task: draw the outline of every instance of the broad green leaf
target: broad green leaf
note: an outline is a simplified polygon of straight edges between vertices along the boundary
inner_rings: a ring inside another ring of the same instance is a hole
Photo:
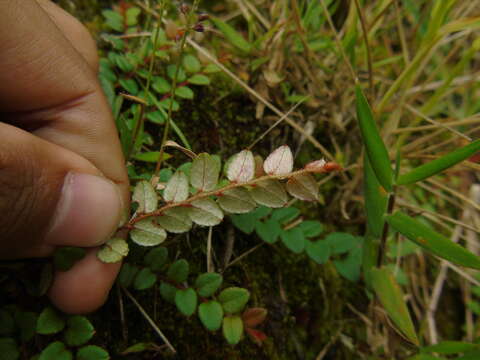
[[[218,203],[222,209],[229,213],[238,214],[247,213],[253,210],[257,205],[251,196],[249,191],[244,188],[237,187],[223,192],[218,196]]]
[[[14,339],[12,338],[0,338],[0,354],[2,360],[16,360],[20,358],[20,352],[16,343]]]
[[[65,326],[65,321],[61,315],[55,310],[51,307],[46,307],[40,314],[38,318],[36,326],[36,330],[38,334],[47,335],[55,334],[62,331]]]
[[[454,359],[456,360],[476,360],[480,359],[480,351],[471,351],[469,352],[464,354],[464,355],[457,358]]]
[[[465,353],[471,351],[480,350],[480,345],[476,344],[458,341],[443,341],[437,344],[424,347],[420,349],[420,352],[425,353],[435,353],[445,355],[451,355],[461,353]]]
[[[221,164],[212,157],[207,153],[200,153],[193,161],[192,166],[190,172],[190,182],[193,187],[201,191],[210,191],[214,189],[217,185],[219,178]]]
[[[153,79],[152,86],[154,90],[161,94],[165,94],[170,92],[171,90],[171,85],[167,80],[162,77],[154,77]]]
[[[121,354],[124,355],[135,353],[140,353],[146,351],[154,351],[159,347],[155,343],[151,343],[141,342],[133,345],[122,351]]]
[[[305,237],[308,238],[314,238],[320,235],[323,231],[323,226],[319,221],[311,220],[305,220],[307,221],[302,221],[298,226],[302,231]]]
[[[289,146],[283,145],[272,152],[265,160],[263,166],[265,173],[271,175],[283,175],[291,173],[293,168],[293,155]]]
[[[178,289],[174,286],[168,283],[164,282],[163,281],[160,285],[160,289],[159,290],[162,297],[162,298],[171,303],[174,303],[175,299],[175,295]]]
[[[119,238],[115,238],[107,241],[101,248],[97,253],[97,257],[103,262],[108,263],[115,263],[121,261],[124,257],[128,255],[129,250],[127,242],[123,239]]]
[[[286,207],[274,210],[271,215],[271,220],[272,220],[276,221],[283,225],[287,224],[292,221],[296,219],[300,214],[300,210],[298,208],[290,206],[291,207]]]
[[[413,343],[418,346],[419,342],[406,304],[404,300],[404,294],[391,273],[385,268],[376,269],[371,270],[372,285],[381,303],[397,328],[404,335]]]
[[[211,18],[211,20],[214,24],[222,33],[230,43],[239,49],[248,54],[252,49],[251,44],[243,38],[243,36],[239,33],[232,27],[228,24],[217,18]]]
[[[192,221],[189,216],[189,211],[187,208],[178,207],[165,210],[158,216],[155,219],[157,223],[168,231],[172,233],[182,233],[186,232],[190,230],[192,226]]]
[[[210,84],[210,80],[207,76],[200,74],[196,74],[188,79],[188,81],[190,84],[197,85],[208,85]]]
[[[139,205],[137,211],[140,213],[148,213],[152,212],[156,210],[158,205],[158,197],[156,192],[151,183],[144,180],[137,183],[134,190],[132,198],[132,202],[137,202]]]
[[[301,229],[297,227],[281,232],[280,236],[282,241],[285,246],[293,252],[297,254],[302,253],[305,248],[305,238]]]
[[[255,225],[255,230],[258,236],[264,241],[268,243],[272,244],[276,242],[282,230],[280,226],[279,222],[270,219],[264,222],[257,221]]]
[[[188,179],[184,172],[180,171],[176,171],[174,175],[170,179],[167,183],[164,192],[163,196],[166,202],[179,202],[183,201],[187,199],[189,194],[189,184]]]
[[[133,287],[137,290],[143,290],[151,288],[155,283],[157,279],[156,275],[154,274],[150,268],[144,268],[138,272],[134,280]]]
[[[220,293],[217,300],[221,303],[225,313],[229,314],[233,314],[242,311],[249,299],[250,295],[249,291],[243,288],[235,287],[232,287],[225,289]]]
[[[183,66],[187,72],[191,73],[195,73],[200,71],[201,69],[201,64],[199,60],[198,60],[196,56],[189,54],[188,54],[183,57]]]
[[[371,275],[370,271],[375,267],[377,260],[379,239],[375,238],[368,234],[366,234],[364,240],[363,248],[363,252],[362,267],[364,280],[368,287],[371,288]]]
[[[335,232],[328,235],[325,239],[325,241],[329,242],[332,249],[332,254],[340,254],[345,253],[349,251],[358,245],[359,241],[356,237],[348,233]]]
[[[122,286],[126,288],[130,287],[133,282],[134,279],[139,270],[137,267],[128,263],[124,263],[122,266],[119,274],[117,280]]]
[[[247,234],[251,234],[254,230],[256,225],[256,218],[253,214],[253,212],[249,213],[240,215],[232,215],[231,218],[233,225],[243,232]]]
[[[255,187],[251,190],[251,194],[253,198],[258,204],[274,208],[282,207],[286,204],[288,200],[288,196],[282,184],[277,180],[268,179],[257,183]]]
[[[139,87],[137,83],[134,79],[130,78],[129,79],[121,78],[119,81],[120,85],[129,93],[132,95],[137,95],[139,91]]]
[[[167,66],[167,73],[168,77],[172,80],[177,76],[177,84],[186,80],[186,75],[185,71],[181,65],[177,73],[177,66],[174,64],[170,64],[172,65]]]
[[[145,265],[149,267],[152,271],[157,272],[161,270],[167,261],[168,259],[168,250],[166,247],[160,246],[162,247],[158,247],[151,250],[145,255],[144,260]]]
[[[138,24],[138,17],[141,13],[141,9],[137,7],[129,7],[125,13],[126,23],[129,26],[134,26]]]
[[[205,273],[198,276],[195,282],[195,287],[199,295],[200,296],[206,298],[212,296],[218,289],[221,285],[223,281],[222,275],[215,273]]]
[[[364,155],[364,188],[365,208],[367,220],[367,224],[369,233],[377,238],[380,238],[382,234],[384,223],[384,216],[387,206],[387,194],[384,189],[380,184],[371,165],[367,155]]]
[[[305,249],[308,256],[317,263],[321,265],[325,263],[329,260],[331,252],[331,248],[329,243],[324,240],[318,240],[314,242],[306,240]]]
[[[103,10],[102,13],[106,20],[105,23],[110,29],[120,32],[124,32],[124,20],[122,15],[114,11],[110,10]]]
[[[188,262],[184,259],[179,259],[170,266],[168,270],[167,275],[168,279],[173,281],[177,283],[181,283],[187,280],[187,279],[189,272],[189,266]]]
[[[94,336],[95,330],[91,323],[85,316],[71,316],[67,321],[67,326],[66,330],[64,334],[65,338],[65,342],[70,346],[78,346],[82,345],[86,343]]]
[[[226,316],[223,320],[223,326],[222,328],[224,337],[230,345],[235,345],[240,341],[243,334],[243,323],[242,319],[238,316]]]
[[[76,356],[76,360],[108,360],[111,358],[110,357],[107,351],[102,348],[98,346],[92,345],[88,345],[83,347],[78,350]]]
[[[56,341],[51,343],[42,351],[40,355],[39,360],[72,360],[73,358],[72,354],[61,341]]]
[[[164,229],[155,223],[152,218],[148,218],[135,223],[133,230],[129,233],[131,238],[136,244],[143,246],[155,246],[160,244],[166,239],[167,235]]]
[[[232,157],[226,165],[227,171],[226,170],[228,180],[238,183],[244,183],[252,180],[255,174],[255,162],[254,157],[251,151],[247,150],[243,150]]]
[[[294,197],[301,200],[306,201],[317,201],[318,199],[319,186],[314,178],[311,174],[305,173],[306,174],[297,175],[290,178],[287,183],[286,186],[287,191]]]
[[[224,315],[222,306],[216,301],[210,301],[201,303],[198,309],[198,315],[202,323],[207,329],[211,331],[215,331],[219,329],[222,325],[223,315]]]
[[[224,215],[222,211],[218,206],[213,200],[209,198],[197,200],[191,203],[192,207],[189,208],[189,215],[192,221],[199,225],[206,226],[214,226],[219,224],[223,219]]]
[[[196,310],[197,304],[197,295],[194,289],[190,288],[185,289],[177,290],[175,296],[175,303],[178,309],[182,314],[186,316],[190,316],[194,314]]]
[[[438,256],[451,262],[458,265],[471,268],[480,269],[480,258],[459,245],[420,222],[397,210],[393,215],[386,216],[386,220],[393,228],[418,245]]]
[[[388,191],[392,191],[393,174],[388,153],[378,130],[370,107],[359,85],[355,87],[356,98],[357,116],[364,144],[373,169],[380,184]]]
[[[353,282],[358,281],[360,277],[362,262],[362,247],[358,244],[357,247],[348,253],[347,257],[336,260],[334,260],[334,264],[338,272],[344,277]]]
[[[476,140],[468,145],[430,162],[420,166],[405,174],[400,176],[397,181],[397,185],[408,185],[432,176],[459,163],[480,151],[480,140]]]
[[[63,271],[67,271],[71,269],[75,264],[77,262],[85,257],[86,250],[82,248],[72,247],[61,247],[56,249],[54,255],[53,259],[54,265],[56,270]]]
[[[203,72],[207,74],[217,73],[221,71],[221,69],[218,65],[211,63],[204,68]]]
[[[137,153],[132,156],[135,160],[136,160],[149,163],[157,163],[160,156],[160,152],[158,151],[149,151],[151,152],[147,152]],[[167,160],[173,157],[169,154],[165,153],[163,155],[163,160]],[[154,112],[156,113],[151,113],[146,116],[151,120],[151,117],[148,116],[150,115],[157,114],[160,112]],[[162,124],[164,123],[164,119],[163,117],[161,121],[157,121],[158,124]]]
[[[193,99],[194,97],[194,93],[189,87],[185,86],[182,86],[175,89],[175,95],[183,99]]]

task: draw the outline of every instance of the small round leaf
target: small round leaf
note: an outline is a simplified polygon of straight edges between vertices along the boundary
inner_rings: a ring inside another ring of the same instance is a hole
[[[194,314],[196,310],[197,304],[197,295],[194,289],[190,288],[178,290],[175,295],[175,303],[179,311],[186,316],[190,316]]]
[[[151,288],[155,283],[157,278],[156,279],[156,275],[152,272],[150,268],[143,268],[136,276],[133,285],[136,290],[143,290]]]
[[[235,345],[240,341],[243,334],[243,323],[242,319],[238,316],[228,316],[223,319],[223,334],[225,338],[230,345]]]
[[[220,294],[218,298],[219,302],[221,303],[225,313],[230,314],[237,313],[242,311],[249,299],[250,295],[249,291],[243,288],[235,287],[231,287],[223,290]]]
[[[47,346],[41,353],[39,359],[40,360],[72,360],[73,358],[72,354],[66,347],[63,343],[59,341],[55,341]]]
[[[205,273],[198,276],[195,282],[195,286],[197,289],[199,295],[204,298],[212,296],[218,289],[221,285],[223,281],[222,275],[215,273]]]
[[[92,345],[88,345],[81,348],[77,351],[76,360],[108,360],[111,358],[110,357],[107,351],[102,348],[98,346]]]
[[[211,331],[216,331],[222,326],[222,322],[224,313],[221,304],[216,301],[209,301],[203,303],[199,305],[198,313],[200,320],[205,327],[206,328]]]
[[[107,243],[103,245],[99,251],[98,250],[97,256],[102,262],[109,263],[115,263],[121,261],[123,257],[127,256],[129,250],[127,242],[123,239],[119,238],[113,238],[115,239],[110,239]]]
[[[167,274],[168,279],[176,282],[177,283],[181,283],[187,280],[187,279],[189,272],[189,266],[188,262],[184,259],[180,259],[176,261],[169,267]]]
[[[79,346],[84,344],[88,342],[93,336],[95,332],[94,328],[90,321],[86,317],[82,316],[71,316],[67,321],[67,328],[64,334],[65,336],[65,342],[70,346]]]
[[[155,246],[160,244],[166,239],[167,235],[164,229],[155,223],[151,218],[147,218],[138,222],[134,225],[134,229],[129,233],[133,241],[139,245],[144,246]]]
[[[38,318],[36,328],[38,334],[48,335],[55,334],[61,331],[65,326],[65,321],[60,315],[57,311],[50,307],[46,307],[41,313]]]

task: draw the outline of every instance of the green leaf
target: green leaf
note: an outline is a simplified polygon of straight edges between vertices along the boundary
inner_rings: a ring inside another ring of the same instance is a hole
[[[257,205],[251,196],[248,190],[239,187],[224,191],[218,197],[218,203],[222,209],[230,213],[239,214],[243,213],[247,213],[253,210]]]
[[[210,80],[207,76],[200,74],[196,74],[188,79],[188,81],[190,84],[197,85],[208,85],[210,84]]]
[[[221,71],[221,69],[218,65],[211,63],[204,68],[203,72],[207,74],[217,73]]]
[[[362,263],[362,246],[358,246],[350,252],[346,258],[335,260],[334,264],[338,272],[344,277],[353,282],[359,281]]]
[[[217,18],[211,18],[211,20],[214,24],[223,34],[230,43],[239,49],[246,53],[251,52],[252,48],[251,44],[244,39],[242,35],[238,33],[235,29],[228,24]]]
[[[153,89],[159,93],[161,94],[165,94],[170,92],[171,90],[171,85],[167,80],[162,77],[154,77],[152,84]]]
[[[238,316],[228,316],[223,319],[223,334],[225,338],[230,345],[235,345],[240,341],[244,331],[243,327],[243,323],[242,319]]]
[[[366,150],[373,169],[381,185],[388,191],[392,191],[393,174],[388,153],[378,130],[370,107],[359,85],[355,87],[356,99],[357,115],[363,140]]]
[[[224,215],[222,211],[216,203],[216,202],[209,198],[205,198],[198,200],[194,201],[190,204],[193,206],[189,208],[189,215],[192,221],[199,225],[204,226],[214,226],[219,224],[223,219]]]
[[[272,220],[276,221],[282,224],[286,224],[290,222],[299,216],[300,212],[301,211],[297,208],[293,207],[287,207],[285,208],[277,209],[272,212],[271,219]]]
[[[204,302],[199,306],[198,313],[200,320],[205,327],[206,328],[211,331],[216,331],[222,326],[222,322],[224,313],[221,304],[216,301],[207,301],[209,302]]]
[[[201,191],[210,191],[214,189],[217,185],[219,179],[220,169],[221,165],[211,156],[207,153],[201,153],[194,159],[191,167],[190,174],[190,182],[193,187]]]
[[[286,186],[287,191],[294,197],[301,200],[306,201],[318,201],[319,193],[319,187],[317,182],[313,176],[308,173],[304,173],[306,174],[297,175],[290,178],[287,183]]]
[[[286,204],[288,200],[288,196],[282,184],[277,180],[268,179],[264,181],[258,182],[255,187],[251,190],[251,194],[253,198],[258,204],[274,208],[278,208],[282,207]]]
[[[255,230],[258,236],[264,241],[268,243],[272,244],[276,242],[282,230],[278,221],[270,219],[264,222],[257,221],[255,225]]]
[[[65,326],[65,320],[61,317],[59,313],[51,307],[46,307],[41,313],[38,318],[36,328],[37,333],[45,335],[49,335],[58,333],[58,332],[62,331]]]
[[[160,156],[160,152],[158,151],[148,151],[150,152],[145,152],[134,154],[133,157],[136,160],[151,163],[157,163],[157,160],[158,162]],[[171,156],[171,155],[164,153],[163,156],[163,160],[167,160],[172,157]],[[163,120],[161,123],[163,124]],[[154,112],[157,113],[159,112]],[[148,114],[147,117],[148,119]]]
[[[224,309],[225,313],[229,314],[233,314],[242,311],[249,299],[250,295],[249,291],[243,288],[235,287],[232,287],[225,289],[219,294],[218,299]]]
[[[181,283],[187,280],[187,279],[189,272],[189,263],[184,259],[180,259],[176,261],[169,267],[167,274],[168,279],[173,281],[177,283]]]
[[[129,78],[130,79],[121,78],[119,81],[120,85],[129,93],[132,95],[137,95],[139,91],[139,87],[135,79]]]
[[[182,314],[186,316],[190,316],[194,314],[196,310],[197,304],[197,294],[194,289],[190,288],[178,290],[175,295],[175,303],[178,309]]]
[[[195,73],[200,71],[201,69],[201,64],[199,60],[198,60],[196,56],[189,54],[188,54],[183,57],[183,66],[187,72],[191,73]]]
[[[478,344],[469,343],[457,341],[443,341],[439,343],[434,345],[424,347],[420,349],[420,352],[425,353],[434,353],[446,355],[451,355],[459,353],[465,353],[471,351],[480,350],[480,345]]]
[[[63,271],[67,271],[71,269],[75,264],[77,262],[85,257],[86,250],[82,248],[72,247],[60,247],[55,250],[53,261],[56,270]]]
[[[73,358],[72,354],[61,341],[56,341],[51,343],[42,351],[40,355],[39,360],[72,360]]]
[[[136,276],[133,285],[136,290],[143,290],[151,288],[155,283],[157,278],[155,274],[152,272],[150,268],[143,268]]]
[[[14,339],[12,338],[0,338],[0,349],[1,359],[4,360],[16,360],[20,358],[20,353],[17,345]]]
[[[150,182],[144,180],[137,183],[134,190],[132,198],[132,202],[137,202],[139,206],[138,207],[137,212],[142,213],[148,213],[152,212],[156,210],[158,205],[158,197],[156,192],[154,188]]]
[[[332,249],[332,254],[342,254],[347,252],[354,248],[359,242],[356,237],[348,233],[335,232],[328,235],[324,240],[329,242]]]
[[[480,151],[480,140],[476,140],[468,145],[430,162],[420,166],[405,174],[400,176],[397,181],[397,185],[408,185],[432,176],[459,163]]]
[[[175,296],[178,289],[174,286],[170,284],[165,282],[161,282],[159,291],[162,297],[162,298],[171,303],[175,303]]]
[[[372,285],[376,293],[387,313],[401,333],[403,333],[410,341],[418,346],[419,342],[406,304],[404,300],[404,294],[392,275],[386,268],[375,269],[371,270]]]
[[[126,288],[130,287],[133,282],[134,279],[139,270],[136,266],[126,263],[124,263],[121,268],[120,272],[117,279],[120,284]]]
[[[323,226],[320,222],[312,220],[305,220],[307,221],[302,221],[298,226],[302,231],[305,237],[308,238],[314,238],[320,235],[323,231]]]
[[[253,214],[253,212],[249,213],[240,215],[232,215],[231,218],[233,225],[243,232],[247,234],[251,234],[255,229],[256,223],[256,218]]]
[[[393,215],[386,216],[386,220],[393,228],[418,245],[438,256],[455,264],[466,267],[480,269],[480,258],[444,236],[436,232],[429,227],[405,214],[397,210]]]
[[[167,66],[167,73],[168,77],[172,80],[174,79],[176,74],[177,74],[177,66],[173,64]],[[186,80],[186,74],[184,69],[182,68],[184,67],[180,67],[178,71],[177,80],[177,84]]]
[[[133,230],[129,233],[131,238],[136,244],[143,246],[155,246],[161,244],[166,239],[167,235],[164,229],[155,223],[151,218],[148,218],[135,223]]]
[[[384,189],[380,184],[366,155],[364,157],[364,186],[365,208],[366,213],[368,230],[370,234],[377,238],[380,238],[382,234],[384,223],[384,217],[387,207],[387,194]]]
[[[323,240],[319,240],[314,242],[307,240],[306,241],[305,249],[308,256],[313,260],[320,265],[326,263],[329,259],[331,252],[331,247],[328,241]]]
[[[167,183],[164,191],[163,196],[166,202],[179,202],[183,201],[187,199],[189,194],[189,183],[186,174],[182,171],[177,170]]]
[[[302,253],[305,248],[305,238],[301,229],[297,227],[281,232],[280,236],[282,241],[285,246],[293,252],[297,254]]]
[[[181,86],[181,87],[176,88],[175,93],[176,96],[183,99],[188,99],[190,100],[194,98],[194,92],[189,87],[185,86]]]
[[[123,239],[119,238],[115,238],[107,241],[107,243],[103,245],[99,251],[98,250],[97,256],[102,262],[109,263],[115,263],[121,261],[124,257],[128,255],[129,250],[127,242]]]
[[[137,7],[131,7],[127,9],[125,13],[126,23],[129,26],[136,26],[138,23],[138,18],[141,13],[141,9]]]
[[[149,112],[146,116],[148,120],[156,124],[160,124],[160,125],[164,124],[167,118],[167,117],[164,111],[156,110],[158,111]],[[150,152],[146,152],[149,154],[153,154],[147,158],[149,160],[140,158],[139,159],[136,155],[135,159],[143,161],[151,162],[155,162],[156,163],[158,161],[160,152],[158,151],[154,151]]]
[[[67,321],[67,328],[64,334],[65,338],[65,342],[70,346],[78,346],[82,345],[86,343],[94,336],[95,330],[91,323],[86,317],[82,316],[71,316]]]
[[[105,24],[111,29],[119,32],[123,32],[124,28],[124,20],[122,15],[114,11],[110,10],[105,10],[101,12],[103,13],[102,14],[105,18]]]
[[[198,276],[195,282],[195,286],[198,292],[199,296],[206,298],[212,296],[216,292],[223,282],[223,276],[217,273],[205,273]]]
[[[158,247],[151,250],[145,255],[144,260],[145,265],[149,267],[152,271],[157,272],[161,270],[167,261],[168,259],[168,250],[167,248],[162,246],[163,247]]]
[[[102,348],[98,346],[92,345],[88,345],[83,347],[78,350],[76,356],[76,360],[108,360],[111,358],[110,357],[107,351]]]
[[[172,233],[182,233],[186,232],[190,230],[192,226],[192,221],[189,216],[189,209],[180,207],[175,207],[162,212],[160,215],[155,218],[158,224],[164,228],[168,231]]]

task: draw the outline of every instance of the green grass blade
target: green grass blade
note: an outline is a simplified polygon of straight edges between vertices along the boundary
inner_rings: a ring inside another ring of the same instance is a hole
[[[366,212],[368,229],[370,234],[377,238],[381,238],[384,222],[384,217],[387,206],[387,194],[379,182],[375,174],[368,157],[365,154],[364,161],[364,187],[365,209]]]
[[[357,85],[355,90],[356,96],[357,115],[364,144],[373,169],[376,176],[381,185],[388,191],[392,191],[393,173],[388,153],[378,130],[370,107],[359,85]]]
[[[211,20],[214,24],[223,34],[230,43],[239,49],[246,53],[250,53],[252,49],[251,44],[239,33],[232,27],[228,24],[217,18],[211,18]]]
[[[476,152],[480,151],[480,140],[476,140],[468,145],[452,152],[442,157],[420,166],[403,175],[398,178],[397,185],[408,185],[432,176],[446,169],[451,167],[475,154]]]
[[[426,250],[444,259],[461,266],[480,269],[480,257],[478,257],[461,246],[449,240],[449,239],[433,230],[429,227],[409,216],[399,211],[392,215],[386,216],[386,220],[392,228],[396,230],[412,241],[422,247]]]
[[[400,332],[409,340],[414,344],[419,345],[419,341],[416,334],[415,329],[406,304],[404,301],[404,296],[400,287],[396,282],[392,274],[385,268],[378,269],[373,269],[371,272],[373,287],[382,305],[393,322]]]

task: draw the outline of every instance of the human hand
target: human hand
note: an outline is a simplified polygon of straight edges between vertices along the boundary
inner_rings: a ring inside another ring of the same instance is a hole
[[[119,225],[122,213],[129,203],[128,178],[125,171],[124,161],[111,113],[97,80],[98,59],[95,44],[86,29],[76,20],[48,0],[0,0],[0,94],[0,223],[2,231],[0,237],[0,258],[42,257],[51,255],[57,246],[73,246],[90,248],[86,256],[69,271],[56,273],[49,294],[54,304],[64,311],[72,313],[92,312],[104,302],[119,270],[121,264],[104,264],[97,259],[95,247],[105,242]]]

